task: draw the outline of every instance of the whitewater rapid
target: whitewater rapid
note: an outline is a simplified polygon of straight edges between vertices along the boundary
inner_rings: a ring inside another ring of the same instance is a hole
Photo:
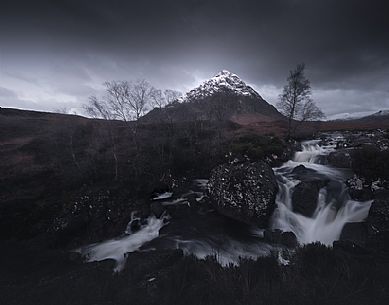
[[[339,169],[326,165],[322,164],[328,154],[335,150],[336,145],[320,146],[317,140],[302,142],[302,151],[296,152],[292,161],[287,162],[279,168],[275,168],[274,171],[278,179],[279,189],[276,199],[277,208],[273,216],[272,225],[272,229],[279,229],[283,231],[291,231],[296,235],[297,239],[300,244],[305,244],[317,241],[329,246],[340,237],[343,228],[346,223],[357,222],[363,221],[368,215],[369,210],[371,206],[371,201],[359,202],[351,199],[348,194],[346,185],[344,184],[345,174]],[[330,194],[327,186],[322,187],[319,192],[316,209],[311,218],[300,214],[293,211],[292,196],[294,189],[301,181],[293,175],[293,171],[296,167],[301,165],[308,169],[312,169],[326,179],[340,183],[340,189],[334,193]]]
[[[77,250],[90,261],[100,261],[106,259],[112,259],[116,261],[116,271],[121,270],[126,262],[126,253],[138,251],[149,251],[163,249],[181,249],[186,254],[191,254],[201,259],[213,255],[222,266],[239,264],[241,258],[255,258],[268,255],[280,250],[280,246],[267,243],[263,237],[264,228],[260,228],[241,223],[218,214],[205,203],[207,179],[193,180],[191,188],[182,194],[164,193],[153,198],[173,214],[171,216],[164,214],[159,218],[152,216],[142,221],[139,230],[135,232],[130,231],[132,222],[141,220],[133,215],[127,229],[122,236],[99,243],[88,245]],[[331,246],[334,241],[338,240],[345,224],[363,221],[367,216],[371,205],[371,201],[361,202],[351,200],[344,182],[347,176],[347,171],[326,165],[326,157],[336,148],[336,138],[331,145],[321,145],[319,140],[308,141],[301,143],[303,149],[295,153],[293,159],[274,169],[279,187],[276,199],[276,208],[272,217],[271,230],[279,229],[286,232],[293,232],[296,236],[299,244],[318,242]],[[296,186],[300,183],[301,179],[294,171],[297,167],[303,166],[321,179],[334,182],[338,187],[334,189],[328,188],[329,183],[320,189],[316,209],[310,218],[293,211],[292,196]],[[191,206],[189,196],[195,196],[196,206]]]

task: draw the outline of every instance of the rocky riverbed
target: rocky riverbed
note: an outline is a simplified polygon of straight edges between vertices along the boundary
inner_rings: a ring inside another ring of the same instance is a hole
[[[345,300],[358,304],[367,304],[366,296],[375,295],[376,304],[384,304],[389,297],[389,262],[387,258],[389,239],[388,181],[386,168],[388,152],[388,133],[379,130],[367,133],[345,132],[319,135],[317,139],[293,146],[300,147],[292,159],[272,169],[266,162],[244,158],[229,161],[217,167],[206,176],[176,182],[174,188],[161,188],[136,204],[115,205],[120,195],[110,192],[85,195],[54,221],[48,236],[72,237],[94,215],[99,215],[88,230],[99,228],[92,239],[72,240],[66,248],[55,246],[44,236],[26,240],[3,241],[0,259],[0,303],[5,304],[143,304],[221,304],[235,304],[234,300],[245,300],[245,304],[254,304],[260,299],[267,303],[271,300],[277,304],[344,304]],[[114,228],[107,239],[102,233],[111,223]],[[113,238],[113,232],[120,232]],[[117,221],[126,218],[127,222]],[[328,246],[318,245],[317,241]]]

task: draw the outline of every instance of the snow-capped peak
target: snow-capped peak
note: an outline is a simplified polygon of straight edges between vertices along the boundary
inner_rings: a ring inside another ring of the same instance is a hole
[[[182,99],[182,101],[192,101],[206,97],[211,96],[216,93],[223,92],[232,92],[237,95],[244,96],[249,96],[259,98],[261,98],[259,94],[255,90],[249,86],[243,81],[237,75],[226,70],[222,70],[213,77],[208,80],[204,81],[200,86],[186,93],[186,94]]]

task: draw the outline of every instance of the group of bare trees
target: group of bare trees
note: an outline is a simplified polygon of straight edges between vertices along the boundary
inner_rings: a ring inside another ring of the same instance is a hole
[[[290,138],[300,124],[307,121],[312,121],[321,119],[325,117],[324,113],[316,106],[311,97],[312,92],[311,91],[310,81],[305,76],[304,72],[305,68],[305,64],[298,64],[295,70],[291,70],[287,79],[287,84],[284,86],[283,91],[280,95],[280,101],[277,105],[281,113],[285,115],[288,119],[288,138]]]
[[[84,105],[84,109],[90,117],[103,119],[107,121],[104,125],[109,139],[113,160],[115,180],[118,179],[119,160],[118,147],[118,132],[115,128],[112,120],[120,120],[126,122],[129,129],[132,141],[128,143],[132,147],[135,154],[131,159],[134,166],[133,172],[135,175],[138,171],[137,165],[141,156],[140,157],[138,134],[138,126],[137,122],[139,118],[152,108],[162,108],[178,99],[182,94],[177,91],[168,89],[163,91],[155,88],[147,80],[138,80],[133,82],[123,81],[109,81],[104,83],[105,89],[105,94],[99,97],[95,96],[90,96],[88,104]]]
[[[108,120],[116,119],[128,122],[129,121],[137,120],[149,110],[152,108],[162,108],[168,104],[178,99],[182,94],[177,91],[168,89],[163,91],[155,88],[147,80],[138,80],[134,82],[122,81],[110,81],[104,83],[105,89],[105,95],[101,97],[93,96],[89,97],[89,103],[83,107],[89,116],[96,118],[100,118]]]

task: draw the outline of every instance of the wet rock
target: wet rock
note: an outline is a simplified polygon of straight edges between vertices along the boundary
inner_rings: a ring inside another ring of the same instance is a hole
[[[324,185],[330,180],[327,179],[329,178],[324,175],[312,169],[308,168],[303,165],[299,165],[293,169],[291,173],[292,176],[296,179],[303,181],[309,181],[307,182],[316,181],[322,181],[323,186]]]
[[[185,197],[185,198],[188,202],[190,206],[194,206],[199,202],[196,200],[200,198],[197,194],[193,193],[191,194],[190,194],[186,196]]]
[[[292,232],[283,232],[281,235],[281,244],[282,244],[290,248],[293,248],[297,246],[298,244],[296,235]]]
[[[346,183],[348,187],[348,192],[350,196],[353,200],[364,201],[370,200],[373,199],[373,192],[371,189],[370,184],[366,182],[364,178],[359,177],[355,175],[353,178],[348,179]]]
[[[267,226],[270,217],[275,207],[275,199],[278,188],[275,176],[269,165],[261,161],[252,163],[248,162],[235,164],[224,164],[215,168],[211,173],[211,177],[208,183],[208,189],[209,197],[217,211],[226,216],[248,223],[254,223],[263,226]]]
[[[355,243],[355,242],[348,240],[339,240],[333,242],[333,247],[335,251],[340,251],[345,252],[356,255],[364,255],[369,254],[369,250],[366,248]]]
[[[152,202],[150,205],[150,209],[152,214],[159,218],[161,217],[165,210],[161,203],[162,202],[157,201],[156,202]]]
[[[338,150],[333,152],[332,152],[328,155],[327,159],[329,164],[336,167],[341,168],[351,168],[352,164],[352,158],[350,152],[349,152],[346,150]]]
[[[315,170],[307,168],[303,165],[299,165],[297,166],[292,170],[292,174],[295,175],[308,175],[316,172],[315,171]]]
[[[346,223],[342,230],[339,240],[346,241],[350,241],[358,245],[363,246],[365,245],[367,238],[367,231],[368,233],[367,224],[364,222],[355,222],[353,223],[349,222],[351,223]]]
[[[276,230],[265,230],[264,234],[264,238],[266,242],[270,243],[279,244],[283,245],[289,248],[293,248],[297,246],[298,244],[296,235],[292,232],[283,232],[278,229],[274,229]]]
[[[68,258],[69,260],[75,262],[82,262],[84,261],[84,257],[82,256],[80,252],[76,252],[72,251],[70,253],[69,251]]]
[[[130,229],[132,233],[139,231],[141,227],[141,220],[139,219],[134,219],[130,224]]]
[[[266,242],[273,243],[278,243],[280,241],[281,237],[282,231],[278,229],[272,230],[268,230],[268,229],[264,231],[264,239]]]
[[[320,189],[324,183],[318,180],[314,180],[312,181],[303,181],[298,184],[295,188],[292,195],[292,201],[293,211],[301,214],[310,218],[314,213],[316,209]]]
[[[326,202],[328,205],[329,203],[334,202],[337,209],[339,209],[343,204],[346,199],[347,193],[342,183],[333,179],[326,184],[327,193]]]
[[[368,227],[368,242],[370,246],[376,249],[383,250],[389,252],[389,190],[380,190],[375,193],[375,198],[370,209],[369,214],[366,220]]]
[[[369,224],[373,227],[374,231],[378,232],[385,231],[389,231],[389,190],[381,190],[376,192],[374,200],[370,209],[369,214],[367,220]]]

